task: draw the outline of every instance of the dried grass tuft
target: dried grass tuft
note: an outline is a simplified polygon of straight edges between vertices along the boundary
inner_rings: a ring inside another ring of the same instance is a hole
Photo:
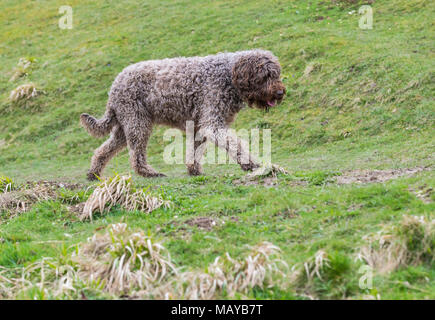
[[[175,299],[200,300],[204,299],[209,300],[216,296],[217,293],[221,291],[227,283],[227,280],[223,271],[216,267],[210,266],[208,272],[190,271],[183,272],[174,282],[171,287],[168,287],[165,293],[165,297],[169,297]]]
[[[330,267],[330,261],[326,252],[322,250],[318,250],[313,257],[304,263],[305,274],[308,280],[309,281],[313,281],[315,277],[317,277],[321,280],[323,281],[322,277],[321,275],[325,268]]]
[[[24,195],[19,192],[7,192],[5,193],[0,194],[0,212],[2,211],[6,211],[10,213],[12,217],[13,216],[20,213],[25,212],[29,209],[29,204],[27,200]]]
[[[247,294],[247,291],[255,287],[263,288],[265,286],[271,286],[276,285],[275,278],[284,275],[284,269],[288,269],[287,264],[276,256],[281,252],[279,248],[268,242],[264,242],[254,247],[251,252],[245,259],[238,260],[233,258],[227,253],[222,257],[217,257],[213,263],[208,267],[206,272],[186,272],[181,274],[177,282],[182,285],[183,290],[180,293],[180,285],[178,289],[178,294],[185,299],[210,299],[215,298],[217,294],[225,290],[228,295],[232,297],[237,293]]]
[[[5,299],[12,298],[12,292],[11,288],[13,285],[13,281],[7,276],[8,270],[0,265],[0,299]]]
[[[12,217],[20,213],[27,212],[30,208],[32,204],[41,201],[55,199],[57,195],[53,190],[44,186],[40,185],[36,185],[28,190],[23,188],[3,193],[0,193],[0,211],[8,211]]]
[[[13,217],[21,213],[26,212],[30,209],[33,204],[40,201],[53,200],[57,199],[59,196],[59,188],[65,184],[45,181],[35,182],[31,183],[31,182],[21,185],[16,184],[9,178],[0,177],[0,212],[5,211],[9,213],[9,218]],[[75,187],[75,185],[68,185],[65,187]],[[1,190],[6,190],[2,194]]]
[[[80,220],[88,219],[92,220],[93,214],[96,212],[103,214],[108,212],[115,205],[119,205],[129,211],[137,210],[149,213],[162,206],[169,207],[170,203],[164,200],[160,197],[152,196],[141,189],[135,190],[132,184],[132,180],[131,176],[123,176],[115,175],[114,177],[104,180],[97,186],[92,194],[85,203],[82,214],[80,216]]]
[[[279,166],[274,164],[269,164],[271,165],[266,165],[259,168],[255,170],[251,173],[247,175],[247,178],[250,179],[257,178],[261,178],[271,176],[275,178],[280,174],[287,175],[289,175],[289,172],[285,169]]]
[[[34,61],[34,59],[30,58],[31,59],[24,58],[20,58],[18,63],[14,70],[14,72],[12,76],[9,81],[12,82],[16,80],[21,77],[25,76],[28,74],[28,70],[31,66]]]
[[[232,265],[229,274],[234,276],[234,278],[228,278],[233,284],[232,292],[244,292],[248,289],[256,287],[263,287],[264,283],[272,283],[272,278],[269,277],[274,274],[282,274],[282,266],[288,268],[287,264],[283,261],[275,257],[282,251],[278,247],[268,242],[264,242],[252,248],[251,254],[241,262],[237,262],[236,260],[231,260],[228,254],[225,256]]]
[[[423,263],[427,263],[432,264],[435,259],[435,219],[430,220],[429,218],[422,216],[406,216],[406,214],[398,225],[391,225],[385,226],[382,230],[375,234],[367,236],[368,245],[361,248],[358,257],[380,273],[385,273],[393,271],[402,266],[411,265],[417,265]]]
[[[78,287],[79,281],[72,265],[61,263],[51,258],[44,258],[39,261],[35,262],[24,268],[16,268],[8,270],[4,268],[3,273],[9,273],[9,277],[3,275],[0,267],[0,298],[7,299],[25,298],[26,299],[76,298],[77,291],[74,285]]]
[[[171,275],[177,274],[177,270],[171,261],[170,256],[162,245],[143,233],[142,231],[133,233],[128,229],[126,224],[120,223],[109,226],[108,231],[102,235],[96,234],[77,250],[72,259],[77,263],[77,268],[79,276],[85,281],[102,281],[104,289],[110,293],[118,294],[127,292],[134,288],[136,290],[151,289],[161,282],[167,277]]]
[[[12,102],[17,102],[21,100],[27,100],[36,97],[39,93],[34,83],[28,83],[19,86],[15,89],[11,91],[9,98]]]
[[[351,259],[345,254],[335,251],[331,253],[324,250],[318,250],[314,255],[309,257],[306,261],[301,264],[295,264],[292,268],[288,278],[290,285],[295,291],[297,295],[305,298],[314,299],[324,298],[345,299],[349,297],[350,290],[354,287],[354,283],[349,283],[349,279],[353,270],[354,270]]]
[[[319,71],[321,69],[321,65],[319,63],[315,62],[311,63],[309,63],[304,70],[304,72],[303,77],[306,78],[308,77],[315,72]]]

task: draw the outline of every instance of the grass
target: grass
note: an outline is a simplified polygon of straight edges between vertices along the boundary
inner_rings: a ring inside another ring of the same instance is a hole
[[[71,257],[93,237],[113,224],[126,223],[131,230],[138,230],[166,248],[174,265],[185,270],[185,279],[197,279],[179,290],[189,288],[195,294],[195,286],[211,279],[206,271],[218,258],[248,256],[246,247],[268,242],[280,248],[279,258],[289,266],[284,276],[234,293],[235,298],[292,299],[370,298],[391,299],[435,299],[434,244],[429,232],[413,220],[420,217],[429,223],[434,219],[434,88],[433,2],[418,0],[374,1],[373,30],[358,29],[358,9],[362,1],[210,1],[182,0],[163,2],[155,0],[119,2],[70,0],[74,15],[73,30],[60,30],[58,25],[60,1],[52,0],[43,6],[37,2],[4,0],[0,5],[1,28],[0,41],[0,194],[20,191],[28,181],[52,180],[81,184],[76,189],[56,187],[45,200],[32,200],[28,210],[14,214],[7,210],[0,210],[0,298],[60,298],[56,290],[41,290],[40,267],[48,262],[73,275]],[[84,221],[70,208],[88,200],[97,186],[86,182],[85,175],[92,152],[104,139],[91,138],[78,124],[81,112],[99,115],[103,113],[108,91],[115,76],[127,65],[142,60],[240,50],[255,47],[269,49],[279,57],[288,94],[282,105],[265,114],[258,110],[242,110],[234,125],[235,129],[272,128],[272,161],[289,171],[252,181],[235,165],[205,165],[205,177],[188,177],[184,165],[169,165],[162,162],[164,128],[156,128],[149,145],[149,162],[158,170],[167,174],[168,178],[144,179],[131,172],[125,150],[106,167],[105,176],[132,175],[133,191],[152,192],[171,203],[170,207],[162,206],[149,213],[138,210],[127,210],[117,202],[106,212]],[[355,170],[389,170],[427,166],[427,170],[381,183],[337,184],[336,178]],[[364,252],[383,258],[385,248],[405,253],[404,259],[387,273],[373,265],[373,289],[359,288],[360,268],[374,260],[357,258]],[[74,288],[89,298],[113,298],[116,293],[105,291],[101,282],[80,277]],[[10,92],[25,84],[33,84],[38,94],[30,98],[11,101]],[[28,268],[28,282],[17,284],[18,291],[11,296],[11,284],[6,279],[16,279],[23,268]],[[396,240],[384,248],[372,239],[393,234]],[[210,228],[204,228],[192,218],[211,219]],[[210,297],[228,298],[228,291],[217,290]],[[44,288],[60,280],[50,274]],[[226,277],[237,273],[231,266],[227,266]]]

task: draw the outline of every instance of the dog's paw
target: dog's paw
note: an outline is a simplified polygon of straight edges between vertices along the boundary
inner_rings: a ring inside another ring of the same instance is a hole
[[[168,176],[162,173],[154,173],[156,174],[152,177],[166,177]]]
[[[191,166],[193,167],[188,167],[187,170],[189,175],[192,176],[199,176],[203,175],[202,168],[197,166]]]
[[[87,174],[87,179],[90,181],[94,181],[98,180],[99,175],[96,173],[89,171]]]
[[[252,171],[260,167],[260,165],[252,162],[251,162],[247,164],[241,164],[241,166],[242,170],[247,171]]]
[[[203,172],[199,171],[188,171],[188,174],[191,176],[202,176],[203,174]]]

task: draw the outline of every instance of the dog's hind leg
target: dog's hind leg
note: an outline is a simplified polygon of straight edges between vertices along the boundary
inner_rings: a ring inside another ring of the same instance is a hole
[[[111,134],[109,139],[104,142],[99,148],[95,150],[94,154],[91,161],[91,167],[88,172],[87,177],[90,180],[96,180],[101,174],[104,168],[111,158],[124,148],[127,144],[125,135],[122,129],[118,124],[112,130]]]
[[[158,172],[151,167],[147,162],[147,152],[146,150],[149,138],[151,134],[152,130],[152,122],[145,117],[141,117],[143,118],[128,119],[129,121],[128,125],[124,126],[125,131],[129,150],[130,160],[131,165],[135,172],[140,175],[144,177],[162,177],[166,175]]]

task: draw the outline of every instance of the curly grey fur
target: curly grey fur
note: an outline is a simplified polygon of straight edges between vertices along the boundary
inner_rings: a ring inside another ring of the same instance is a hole
[[[146,147],[154,124],[168,125],[186,131],[186,121],[194,121],[196,134],[202,134],[203,140],[195,142],[195,154],[193,163],[186,164],[190,175],[198,175],[203,172],[200,163],[204,148],[204,143],[208,140],[225,149],[241,166],[243,170],[252,170],[259,165],[251,156],[241,140],[226,131],[246,102],[249,106],[266,109],[282,101],[286,90],[280,79],[281,69],[278,60],[271,52],[262,50],[251,50],[232,53],[223,53],[201,57],[179,58],[145,61],[128,66],[116,78],[111,87],[105,115],[98,120],[87,114],[82,114],[80,118],[82,124],[92,136],[101,137],[111,132],[110,138],[95,151],[87,177],[92,180],[100,176],[107,162],[118,152],[128,145],[131,165],[138,174],[146,177],[163,176],[147,164]]]

